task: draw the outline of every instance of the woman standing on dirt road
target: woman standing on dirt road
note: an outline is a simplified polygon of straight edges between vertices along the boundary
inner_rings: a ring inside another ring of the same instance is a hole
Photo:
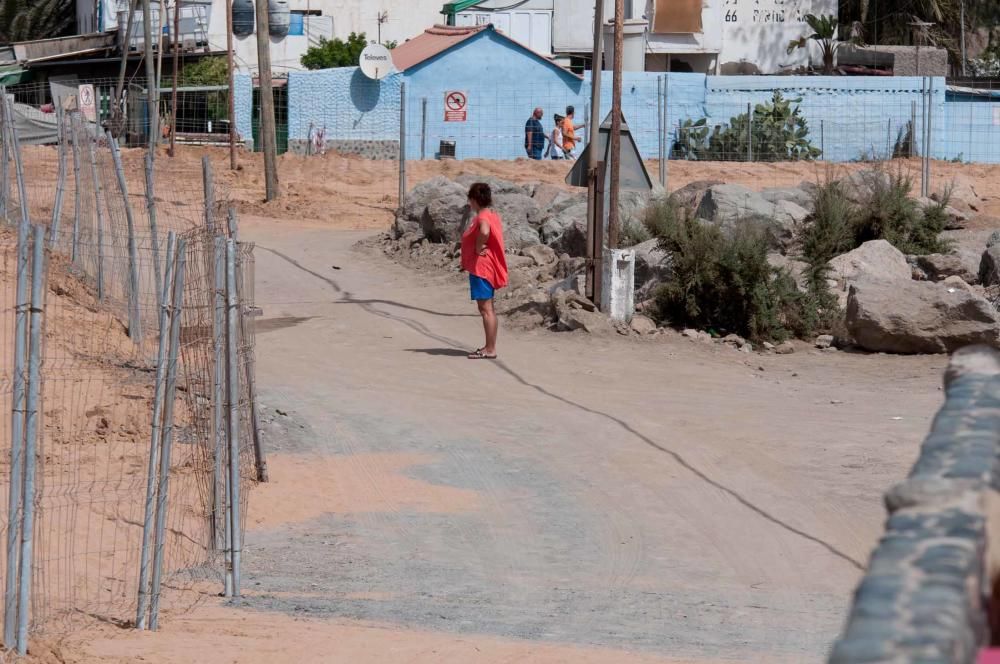
[[[472,222],[463,234],[461,241],[461,268],[469,274],[471,299],[476,301],[483,323],[485,334],[485,345],[468,355],[469,359],[493,359],[497,357],[496,346],[498,323],[493,300],[496,290],[507,285],[508,275],[503,238],[502,222],[499,215],[492,207],[492,194],[488,184],[479,182],[472,185],[468,193],[468,203],[473,215]]]

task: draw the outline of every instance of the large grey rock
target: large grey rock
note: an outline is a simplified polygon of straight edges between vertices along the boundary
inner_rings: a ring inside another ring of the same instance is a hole
[[[560,291],[552,298],[557,322],[559,329],[569,331],[582,330],[595,335],[610,335],[616,331],[608,318],[602,314],[589,308],[585,299],[576,294]]]
[[[773,218],[776,210],[775,205],[766,200],[758,193],[738,184],[724,184],[710,187],[705,193],[697,210],[696,216],[723,226],[730,226],[740,221],[758,218]]]
[[[508,223],[504,218],[504,238],[505,248],[509,250],[518,250],[527,246],[537,245],[540,240],[539,233],[525,221],[525,222]]]
[[[861,247],[833,259],[828,264],[830,268],[829,277],[837,283],[836,291],[839,305],[843,308],[847,306],[849,288],[851,284],[861,279],[885,281],[909,281],[912,277],[912,270],[904,255],[890,243],[884,240],[875,240],[864,243]]]
[[[967,214],[979,211],[981,204],[981,198],[976,188],[974,181],[962,175],[957,175],[947,186],[950,191],[949,201],[949,205],[959,211]],[[931,198],[936,201],[943,200],[943,192],[936,192],[931,194]]]
[[[459,195],[449,194],[430,200],[424,209],[420,222],[422,233],[432,242],[452,242],[458,240],[470,220],[470,211],[465,194]]]
[[[425,214],[430,204],[436,202],[434,216],[444,222],[445,227],[450,227],[461,223],[461,218],[448,220],[441,218],[441,214],[449,207],[454,214],[456,208],[464,207],[466,203],[466,190],[460,185],[442,176],[437,176],[419,184],[407,193],[402,204],[397,212],[392,234],[395,240],[409,234],[424,234]],[[444,199],[448,203],[441,203]]]
[[[549,209],[560,202],[577,196],[576,192],[570,191],[552,184],[543,183],[538,185],[535,189],[532,197],[540,209],[544,211]]]
[[[888,281],[862,280],[851,284],[846,315],[846,324],[849,332],[859,347],[872,351],[899,353],[945,353],[972,344],[995,344],[1000,336],[1000,322],[996,309],[985,299],[961,289],[953,288],[938,283],[900,280]]]
[[[787,271],[792,277],[800,290],[804,292],[807,288],[807,276],[808,264],[785,255],[778,253],[768,253],[767,258],[768,262],[773,268]]]
[[[587,208],[586,201],[582,201],[563,209],[543,222],[540,229],[541,241],[559,253],[566,253],[572,256],[586,256],[586,220]]]
[[[463,194],[467,194],[469,188],[473,184],[479,182],[483,182],[489,185],[494,198],[498,195],[509,194],[515,194],[524,195],[530,197],[532,187],[503,180],[489,175],[465,174],[459,176],[455,179],[455,183],[463,188]]]
[[[869,200],[875,191],[887,189],[891,184],[891,176],[886,171],[866,169],[857,171],[841,180],[841,189],[847,199],[856,204],[862,204]]]
[[[635,262],[634,281],[637,292],[645,295],[650,293],[655,286],[671,276],[671,257],[669,253],[660,248],[658,240],[652,239],[637,245],[633,248],[635,255]]]
[[[812,210],[814,203],[813,193],[802,188],[788,187],[782,188],[768,188],[761,191],[760,194],[763,199],[774,204],[785,201],[793,203],[799,207],[808,211]]]
[[[981,285],[989,287],[1000,284],[1000,244],[995,244],[987,248],[982,255],[978,275]]]
[[[932,281],[941,281],[951,276],[957,276],[967,283],[974,283],[977,279],[977,270],[972,268],[959,254],[930,254],[915,257],[916,266]]]
[[[543,267],[554,266],[558,260],[558,256],[554,250],[547,246],[542,244],[537,244],[523,247],[521,251],[523,256],[530,258],[536,266]]]
[[[709,189],[715,186],[726,184],[722,181],[718,180],[696,180],[674,191],[672,195],[677,202],[692,213],[698,210],[705,195]]]
[[[904,254],[886,240],[875,240],[864,243],[856,249],[830,260],[831,277],[843,282],[852,282],[862,278],[886,281],[901,280],[905,281],[911,279],[911,269]]]
[[[731,230],[741,223],[751,221],[764,222],[768,228],[772,247],[784,252],[790,249],[794,241],[797,226],[808,217],[809,211],[790,201],[780,201],[776,204],[766,200],[759,194],[742,185],[727,184],[710,187],[702,199],[697,211],[697,216],[719,226],[724,231]]]

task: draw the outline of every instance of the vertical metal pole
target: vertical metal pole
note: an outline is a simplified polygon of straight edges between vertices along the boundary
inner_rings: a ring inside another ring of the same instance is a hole
[[[30,224],[26,193],[18,143],[9,102],[4,91],[0,101],[4,117],[5,143],[9,148],[12,159],[20,204],[21,219],[18,225],[17,242],[17,273],[15,310],[16,314],[12,395],[11,454],[11,470],[7,541],[7,573],[5,593],[4,644],[9,648],[15,648],[17,636],[19,575],[21,571],[19,542],[22,507],[22,493],[26,396],[25,373],[27,361],[27,339],[29,302],[28,269],[29,262]]]
[[[7,128],[8,124],[6,116],[6,86],[0,86],[0,214],[6,222],[9,210],[10,200],[10,174],[9,170],[10,146]]]
[[[81,207],[80,174],[79,135],[79,115],[75,112],[70,113],[71,144],[73,161],[74,187],[74,205],[71,253],[71,259],[74,264],[78,259],[78,251],[80,227]]]
[[[909,156],[912,157],[916,156],[917,152],[916,134],[917,118],[916,102],[914,99],[911,103],[911,107],[910,138],[910,152]]]
[[[212,166],[208,156],[203,156],[202,160],[204,203],[206,227],[210,233],[215,233],[215,222],[214,215],[215,209],[214,186],[214,182]]]
[[[401,209],[405,198],[407,184],[406,181],[406,82],[400,83],[400,108],[399,131],[399,181],[398,204]]]
[[[176,242],[176,235],[171,231],[168,236],[168,240],[164,283],[161,287],[159,325],[159,335],[149,458],[147,472],[147,485],[140,564],[140,570],[136,624],[136,629],[143,631],[146,627],[146,616],[149,605],[149,577],[150,545],[154,527],[154,502],[157,483],[158,455],[161,442],[163,405],[165,394],[165,386],[166,364],[170,333],[169,329],[171,304],[170,300]]]
[[[145,164],[145,179],[146,199],[150,230],[155,282],[156,302],[161,301],[161,283],[162,276],[161,272],[158,235],[157,215],[155,191],[154,163],[153,150],[149,150],[146,155]]]
[[[609,201],[608,246],[612,249],[619,249],[620,217],[619,202],[620,196],[621,146],[621,136],[622,114],[621,108],[622,96],[624,20],[624,0],[615,0],[613,52],[612,111],[609,144],[610,172]]]
[[[820,128],[821,150],[821,159],[825,161],[825,121],[820,119]]]
[[[928,77],[927,107],[926,150],[924,165],[924,176],[925,190],[924,197],[928,197],[930,185],[933,135],[933,109],[934,99],[933,95],[934,77]]]
[[[29,616],[30,612],[33,552],[33,537],[37,438],[39,425],[39,401],[41,389],[40,381],[42,315],[44,304],[45,266],[45,228],[41,225],[34,227],[34,245],[33,249],[27,399],[25,418],[23,499],[23,510],[21,538],[17,648],[19,655],[27,655]]]
[[[666,190],[669,180],[669,166],[670,154],[672,146],[668,139],[670,122],[669,124],[669,74],[663,74],[664,83],[663,88],[663,117],[662,122],[663,128],[663,134],[661,138],[663,147],[664,160],[661,169],[661,184]]]
[[[241,540],[240,519],[239,414],[238,407],[240,398],[237,342],[238,301],[236,289],[235,262],[236,246],[234,240],[228,240],[226,244],[226,282],[227,304],[226,312],[227,356],[226,361],[228,417],[227,433],[229,445],[229,470],[230,518],[232,569],[232,596],[240,597],[240,572]]]
[[[427,119],[427,98],[422,98],[422,105],[421,128],[421,160],[426,160]]]
[[[155,540],[149,626],[154,632],[158,627],[158,616],[163,563],[165,530],[169,493],[170,464],[174,425],[173,416],[176,391],[177,366],[179,359],[179,345],[186,259],[186,240],[182,238],[177,241],[171,302],[169,356],[167,361],[166,390],[164,405],[160,459],[159,484],[157,492],[157,504]]]
[[[171,122],[169,156],[174,157],[176,153],[177,98],[179,71],[180,49],[179,29],[180,23],[180,4],[179,0],[175,0],[174,6],[173,27],[170,36],[173,40],[173,69],[171,103]]]
[[[663,185],[664,165],[663,132],[664,134],[663,115],[663,75],[657,76],[657,136],[658,158],[659,178],[661,186]]]
[[[154,151],[158,142],[158,123],[159,119],[158,104],[159,94],[156,77],[156,61],[154,57],[153,48],[152,12],[150,0],[142,0],[145,72],[146,76],[146,95],[148,124],[147,131],[148,150]]]
[[[605,161],[600,161],[594,173],[594,202],[595,226],[590,249],[593,256],[593,289],[594,303],[599,306],[602,300],[604,263],[603,256],[605,241],[606,192],[607,176],[607,165]]]
[[[225,431],[225,405],[224,394],[225,372],[224,356],[225,350],[225,240],[221,237],[215,237],[213,246],[214,256],[213,266],[214,280],[213,359],[213,415],[214,469],[213,481],[214,489],[213,542],[217,542],[225,553],[226,564],[224,596],[232,596],[232,588],[230,544],[231,540],[229,510],[229,503],[225,494],[227,478],[224,462],[227,454]],[[223,526],[221,532],[216,529],[219,525]]]
[[[591,68],[591,93],[588,135],[589,143],[592,147],[588,152],[587,266],[586,268],[587,294],[598,306],[600,302],[600,275],[604,252],[598,252],[595,248],[603,245],[603,217],[600,211],[603,204],[603,194],[598,192],[603,189],[604,172],[601,165],[607,154],[598,154],[598,144],[600,133],[600,99],[601,89],[603,17],[604,0],[595,0],[594,17],[594,37]]]
[[[97,258],[96,275],[95,275],[98,299],[103,302],[104,296],[104,220],[101,203],[103,189],[97,166],[96,155],[96,137],[92,137],[88,128],[86,141],[88,145],[92,176],[94,184],[96,211]]]
[[[928,132],[928,115],[929,97],[927,88],[928,86],[928,81],[927,77],[923,77],[921,90],[922,98],[922,111],[921,126],[922,140],[921,153],[921,197],[928,197],[927,169],[926,166],[927,154],[929,149]]]
[[[58,157],[57,178],[52,214],[50,244],[54,248],[58,240],[63,204],[64,193],[67,173],[64,119],[64,114],[61,104],[57,99],[56,111],[57,121],[57,153]]]
[[[233,22],[232,0],[226,0],[227,28],[227,72],[228,94],[229,136],[230,168],[235,171],[237,167],[237,152],[236,148],[237,136],[235,117],[235,84],[234,77],[235,71],[232,20]]]
[[[128,189],[117,140],[108,132],[108,138],[118,181],[119,190],[123,201],[127,225],[129,264],[129,292],[128,296],[129,308],[129,338],[138,343],[142,339],[141,320],[139,306],[139,275],[136,236],[134,220],[131,203],[129,199]]]
[[[887,140],[886,159],[888,160],[892,159],[893,155],[893,151],[892,147],[893,145],[891,132],[892,126],[892,120],[890,117],[887,121]]]
[[[747,162],[753,162],[753,150],[752,146],[753,134],[753,113],[752,104],[748,102],[747,106],[748,110],[747,114],[748,118],[747,139],[748,140],[747,147]]]
[[[961,74],[964,79],[967,75],[967,62],[966,39],[965,0],[960,0],[960,45],[961,67]]]

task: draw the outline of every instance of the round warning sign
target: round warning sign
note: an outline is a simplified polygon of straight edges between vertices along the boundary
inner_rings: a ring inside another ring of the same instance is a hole
[[[457,91],[448,91],[445,97],[445,122],[465,122],[467,118],[467,97],[465,92]]]

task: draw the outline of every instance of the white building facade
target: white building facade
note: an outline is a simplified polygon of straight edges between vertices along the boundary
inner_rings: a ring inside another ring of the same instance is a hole
[[[346,40],[351,33],[365,33],[367,39],[400,43],[423,32],[428,26],[442,22],[442,0],[287,0],[292,17],[289,34],[283,38],[270,38],[272,68],[275,74],[302,69],[301,57],[310,46],[318,44],[321,38],[338,38]],[[227,47],[226,0],[180,0],[180,37],[186,48],[206,48],[212,51],[225,51]],[[100,32],[117,29],[127,16],[128,3],[124,0],[77,0],[77,19],[80,33]],[[235,62],[241,70],[257,72],[256,33],[247,37],[235,37],[234,42]],[[151,0],[154,27],[156,31],[162,6],[172,30],[174,0]],[[136,13],[131,44],[132,49],[142,48],[142,11]]]

